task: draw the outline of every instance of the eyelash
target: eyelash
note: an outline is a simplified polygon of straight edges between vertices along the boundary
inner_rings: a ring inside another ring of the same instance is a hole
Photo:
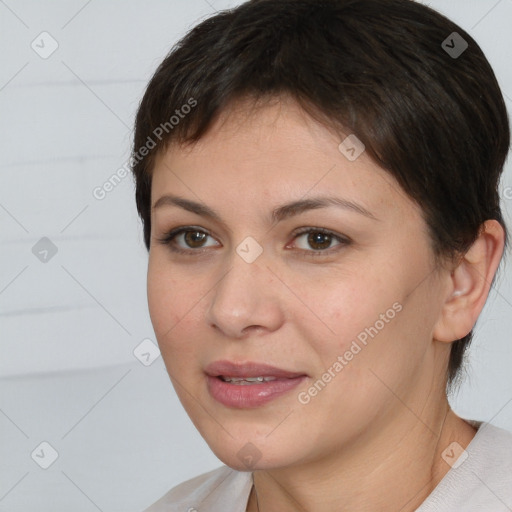
[[[294,240],[302,235],[312,233],[318,233],[331,236],[333,240],[339,241],[339,245],[323,250],[313,250],[299,249],[300,253],[305,257],[315,257],[329,255],[353,243],[348,237],[338,235],[331,231],[323,228],[302,228],[293,233]],[[187,232],[201,233],[206,235],[211,236],[207,231],[192,226],[188,226],[174,229],[168,232],[161,238],[157,238],[158,242],[168,246],[170,250],[176,253],[197,256],[203,254],[207,248],[191,249],[186,250],[175,246],[172,244],[177,236]]]

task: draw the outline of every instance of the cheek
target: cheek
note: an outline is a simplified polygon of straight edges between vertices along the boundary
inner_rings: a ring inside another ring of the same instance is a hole
[[[324,323],[326,332],[330,343],[319,343],[319,348],[324,353],[340,355],[351,348],[352,342],[357,341],[361,347],[365,347],[369,340],[380,336],[389,329],[392,324],[396,324],[402,308],[396,298],[400,296],[391,287],[377,286],[378,282],[373,276],[367,276],[365,280],[361,277],[342,280],[333,279],[320,288],[318,292],[311,296],[310,303],[315,305],[315,311]]]
[[[172,341],[175,337],[175,333],[186,325],[187,313],[191,307],[189,304],[190,300],[184,295],[185,290],[175,271],[169,268],[169,266],[156,255],[151,255],[148,263],[147,286],[147,291],[148,307],[151,320],[160,348],[163,353],[172,345]]]
[[[162,267],[154,257],[150,256],[148,267],[147,282],[147,293],[149,313],[156,336],[159,338],[174,324],[174,317],[175,313],[173,292],[174,284]]]

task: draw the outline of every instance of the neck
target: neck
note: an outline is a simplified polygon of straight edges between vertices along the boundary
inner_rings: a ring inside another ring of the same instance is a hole
[[[455,440],[465,449],[476,433],[473,427],[453,413],[446,399],[428,421],[418,419],[411,411],[406,411],[400,421],[387,423],[377,436],[372,432],[357,441],[357,446],[344,447],[318,459],[292,467],[254,471],[253,476],[254,485],[248,503],[247,512],[295,512],[300,511],[317,512],[373,512],[377,510],[399,510],[403,512],[411,512],[417,509],[451,468],[442,457],[443,451]]]

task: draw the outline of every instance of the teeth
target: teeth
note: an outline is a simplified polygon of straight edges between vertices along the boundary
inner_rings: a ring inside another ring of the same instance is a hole
[[[233,384],[240,385],[246,385],[252,383],[258,383],[271,381],[276,380],[276,377],[265,377],[261,376],[257,377],[247,377],[243,378],[237,377],[233,377],[221,376],[222,380]]]

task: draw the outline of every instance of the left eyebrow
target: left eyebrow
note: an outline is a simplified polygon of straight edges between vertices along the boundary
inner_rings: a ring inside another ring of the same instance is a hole
[[[287,203],[273,210],[271,214],[272,221],[276,223],[309,210],[324,208],[334,206],[355,212],[374,220],[379,220],[374,214],[362,206],[354,202],[342,198],[330,196],[321,196],[312,198],[299,200]],[[173,206],[177,206],[196,214],[210,218],[220,223],[223,223],[220,215],[205,204],[200,203],[174,195],[163,195],[154,204],[152,208],[154,210],[166,205]]]
[[[290,217],[304,212],[310,210],[334,206],[353,211],[374,220],[378,220],[373,213],[357,203],[342,198],[330,196],[320,196],[312,198],[300,200],[289,203],[275,209],[272,213],[272,218],[274,222],[279,222]]]

